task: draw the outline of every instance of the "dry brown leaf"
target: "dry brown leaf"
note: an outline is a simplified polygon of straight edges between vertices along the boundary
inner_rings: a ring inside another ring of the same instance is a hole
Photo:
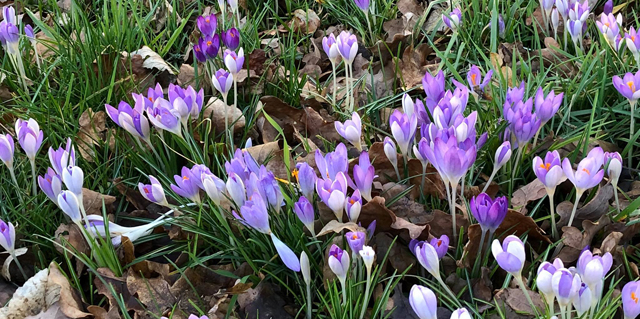
[[[611,223],[610,218],[606,215],[602,215],[597,223],[592,222],[588,220],[584,220],[582,223],[583,233],[577,227],[568,227],[566,226],[562,228],[563,234],[562,233],[563,247],[556,257],[561,259],[565,264],[569,264],[577,260],[582,249],[588,245],[591,245],[593,239],[598,232]]]
[[[512,207],[517,210],[521,212],[526,212],[526,206],[529,202],[537,200],[543,198],[547,193],[544,184],[537,178],[528,184],[523,186],[514,192],[512,197],[511,202]]]
[[[420,267],[415,256],[410,252],[407,246],[402,244],[398,241],[389,233],[380,233],[373,237],[371,241],[368,245],[375,247],[376,253],[376,259],[378,263],[381,263],[386,255],[387,257],[386,261],[388,262],[392,269],[402,273],[410,267]]]
[[[115,209],[113,205],[116,199],[114,196],[108,195],[104,195],[86,188],[82,188],[82,197],[83,203],[85,210],[88,215],[103,215],[103,203],[107,214],[113,213]]]
[[[434,51],[429,44],[423,43],[416,47],[410,46],[405,49],[403,53],[402,59],[394,59],[397,68],[402,76],[403,89],[408,90],[415,87],[422,88],[422,79],[426,72],[432,72],[438,69],[438,64],[427,61],[427,57]]]
[[[495,296],[495,301],[501,309],[506,310],[503,314],[506,318],[513,319],[530,318],[535,314],[521,289],[517,288],[506,288],[498,291]],[[544,302],[538,293],[529,290],[528,293],[539,313],[544,313],[545,306]]]
[[[171,292],[169,284],[164,278],[148,278],[140,277],[134,270],[130,268],[126,276],[126,285],[128,290],[131,295],[136,296],[141,303],[146,306],[148,310],[154,313],[164,313],[164,311],[171,308],[177,300]]]
[[[238,296],[238,302],[240,309],[244,314],[243,318],[257,318],[258,312],[260,318],[294,319],[292,316],[284,310],[286,304],[280,295],[279,288],[280,287],[263,280],[255,289],[251,288],[244,293]]]
[[[79,121],[80,130],[78,133],[76,141],[80,153],[83,158],[89,162],[93,162],[95,155],[95,147],[105,140],[107,131],[106,124],[106,113],[103,111],[94,112],[91,108],[87,108],[80,116]]]
[[[190,65],[185,63],[180,66],[180,68],[179,73],[177,79],[178,83],[181,87],[185,87],[190,85],[194,85],[195,81],[195,72],[194,67]]]
[[[430,213],[428,222],[430,226],[430,232],[432,236],[439,237],[446,234],[449,238],[453,238],[453,232],[452,219],[450,214],[436,209]],[[457,233],[460,233],[460,228],[467,229],[469,225],[469,221],[461,214],[456,214],[456,223]],[[463,235],[466,236],[466,230]]]
[[[430,229],[428,224],[421,225],[417,225],[410,222],[403,218],[399,217],[392,211],[385,206],[385,199],[381,197],[377,196],[370,201],[363,205],[360,213],[359,220],[366,228],[371,222],[376,221],[376,232],[388,232],[397,235],[401,235],[406,231],[409,238],[425,240],[428,238]]]
[[[312,34],[317,30],[321,23],[320,19],[316,13],[312,10],[308,9],[305,11],[301,9],[298,9],[294,11],[292,20],[288,24],[289,26],[294,32]]]
[[[81,310],[82,306],[82,301],[71,286],[68,280],[59,269],[56,263],[52,262],[49,266],[49,273],[46,288],[46,299],[48,304],[52,305],[53,303],[57,303],[61,312],[69,318],[84,318],[90,314]]]
[[[225,105],[224,101],[214,96],[209,99],[204,108],[203,113],[203,118],[212,118],[213,128],[217,134],[219,134],[226,131],[225,124],[225,116],[227,119],[227,124],[229,128],[233,128],[234,132],[242,131],[247,123],[241,110],[232,105]]]
[[[600,250],[604,253],[608,252],[613,253],[613,252],[618,245],[623,236],[623,234],[619,232],[611,232],[603,241],[600,247]]]
[[[250,153],[253,158],[259,165],[263,163],[277,152],[281,150],[278,142],[274,141],[275,142],[271,142],[250,147],[245,150]]]
[[[333,232],[338,234],[342,232],[342,231],[346,229],[352,232],[364,231],[365,229],[352,222],[342,223],[336,220],[332,220],[327,223],[317,235],[318,236],[322,236]]]

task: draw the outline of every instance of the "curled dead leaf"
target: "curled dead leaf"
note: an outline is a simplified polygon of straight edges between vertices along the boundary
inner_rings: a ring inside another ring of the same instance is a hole
[[[368,226],[371,222],[376,221],[376,231],[381,232],[388,232],[397,235],[401,235],[406,230],[409,238],[426,240],[429,235],[429,225],[417,225],[410,222],[403,218],[399,217],[392,211],[385,206],[385,199],[381,197],[377,196],[370,201],[363,205],[360,213],[359,220],[363,226]]]
[[[595,195],[591,201],[583,206],[577,209],[573,222],[573,225],[568,226],[579,225],[585,220],[591,220],[593,221],[598,219],[609,211],[609,202],[613,195],[613,187],[610,183],[600,187],[599,187]],[[567,224],[572,214],[574,204],[568,201],[564,201],[557,206],[556,210],[560,218],[557,224],[559,228]]]

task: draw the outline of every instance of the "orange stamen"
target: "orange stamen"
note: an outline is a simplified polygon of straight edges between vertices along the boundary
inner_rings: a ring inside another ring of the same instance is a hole
[[[472,83],[474,86],[478,84],[476,82],[477,74],[472,74],[471,77]]]
[[[547,164],[542,163],[541,165],[540,163],[540,167],[546,169],[547,171],[549,170],[551,165],[549,164],[551,163],[545,163]]]
[[[590,175],[590,171],[586,168],[583,168],[583,171]]]
[[[627,81],[627,85],[633,93],[634,92],[636,91],[635,85],[633,81],[629,81],[628,83]]]
[[[634,293],[636,292],[631,292],[631,299],[637,304],[639,300],[638,296]]]
[[[209,46],[212,45],[212,41],[207,41],[207,45]]]
[[[437,243],[438,246],[441,246],[442,244],[442,240],[438,240]]]
[[[355,233],[352,237],[352,240],[354,240],[358,239],[358,237]]]
[[[299,181],[299,171],[296,169],[295,168],[292,172],[292,176],[295,177],[296,181]]]
[[[185,176],[183,176],[183,180],[189,180],[189,177]]]

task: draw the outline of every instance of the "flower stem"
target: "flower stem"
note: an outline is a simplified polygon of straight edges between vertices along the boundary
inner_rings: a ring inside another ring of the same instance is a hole
[[[577,190],[576,193],[576,198],[571,215],[568,223],[567,226],[572,226],[572,225],[580,198],[582,195],[584,191],[580,190]]]
[[[13,166],[9,167],[9,170],[12,180],[16,187],[16,192],[21,203],[23,201],[22,196],[20,192],[19,186],[17,181],[14,169]]]
[[[394,168],[398,179],[398,182],[400,182],[401,178],[397,165],[393,165]]]
[[[542,126],[541,124],[537,131],[534,137],[533,143],[532,150],[534,150],[537,144],[537,140],[544,124]]]
[[[451,197],[451,192],[446,182],[445,186],[447,194],[447,198],[449,202],[451,217],[452,217],[452,221],[453,233],[454,243],[457,243],[457,237],[456,224],[455,211],[454,202],[452,202]]]
[[[367,267],[367,278],[365,291],[363,305],[361,312],[360,319],[363,319],[364,316],[366,311],[369,297],[371,281],[371,271],[370,267]]]
[[[18,258],[15,254],[15,252],[11,252],[11,255],[15,261],[17,266],[23,277],[26,282],[29,279],[24,270]]]
[[[637,102],[636,100],[631,100],[630,98],[629,102],[630,106],[630,134],[628,158],[628,166],[632,168],[632,165],[633,143],[634,143],[633,138],[635,131],[634,127],[635,125],[635,115],[634,117],[635,106]]]
[[[457,296],[453,293],[453,292],[444,282],[440,276],[437,276],[435,277],[438,282],[446,291],[452,298],[452,302],[453,301],[457,304],[459,304]]]
[[[484,229],[482,229],[480,242],[475,262],[474,263],[474,268],[472,274],[478,275],[477,274],[479,267],[478,268],[479,263],[482,259],[482,248],[483,248],[486,235],[486,230]]]
[[[332,100],[334,107],[334,109],[337,105],[336,97],[337,87],[337,81],[336,66],[334,61],[332,59],[331,61],[332,68],[333,82],[333,90],[332,94],[333,94]]]
[[[307,317],[305,318],[310,319],[312,319],[312,303],[311,290],[311,286],[310,282],[306,284],[307,300],[307,305],[306,309],[307,311],[306,313]]]
[[[421,189],[420,187],[421,192],[421,196],[424,196],[424,186],[426,171],[426,167],[427,167],[426,163],[423,163],[423,167],[421,179]]]
[[[614,198],[616,203],[616,207],[619,215],[621,212],[619,203],[618,194],[617,181],[614,183],[612,183],[614,190]]]
[[[342,288],[343,298],[343,305],[346,305],[347,301],[347,292],[345,279],[340,279],[341,284]]]
[[[512,174],[511,182],[513,183],[515,177],[519,162],[521,158],[522,154],[522,150],[524,147],[524,145],[523,145],[518,148],[518,149],[513,167]]]
[[[235,75],[233,80],[234,88],[234,108],[235,108],[239,109],[238,104],[238,99],[237,82],[237,78]],[[231,123],[234,124],[229,132],[228,126],[226,129],[228,130],[229,138],[231,146],[231,149],[234,150],[234,142],[233,140],[235,123]],[[228,119],[229,113],[228,115],[228,110],[226,110],[226,120],[228,123]]]
[[[530,305],[533,312],[536,313],[538,312],[536,307],[531,298],[528,291],[527,290],[525,285],[520,274],[517,274],[517,276],[514,276],[526,298]]]
[[[229,142],[228,125],[228,115],[227,117],[228,109],[227,98],[228,98],[227,94],[223,94],[223,101],[225,105],[225,134],[227,138],[227,142]],[[231,150],[232,154],[234,150],[232,148]]]
[[[371,25],[369,17],[369,15],[365,10],[364,14],[365,14],[367,24],[372,46],[375,42],[374,39],[374,35],[372,31]]]
[[[556,188],[552,189],[547,188],[547,194],[549,199],[550,209],[552,228],[552,237],[553,239],[557,239],[557,227],[555,217],[555,210],[554,199],[555,189]]]
[[[37,191],[37,181],[36,170],[35,159],[32,160],[30,159],[31,168],[32,172],[32,196],[35,196]]]
[[[482,193],[485,193],[489,186],[493,180],[497,172],[497,171],[494,166],[494,168],[491,174],[482,191]]]

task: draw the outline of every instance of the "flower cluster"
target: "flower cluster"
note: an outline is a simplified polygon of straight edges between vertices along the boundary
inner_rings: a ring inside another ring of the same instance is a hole
[[[343,31],[336,37],[333,33],[323,38],[322,43],[324,51],[328,57],[332,65],[334,78],[333,85],[333,104],[337,106],[336,93],[337,91],[336,68],[341,58],[345,63],[346,90],[345,109],[349,112],[353,112],[355,102],[352,95],[353,85],[353,74],[352,65],[358,53],[358,44],[357,37],[353,34],[347,31]]]

